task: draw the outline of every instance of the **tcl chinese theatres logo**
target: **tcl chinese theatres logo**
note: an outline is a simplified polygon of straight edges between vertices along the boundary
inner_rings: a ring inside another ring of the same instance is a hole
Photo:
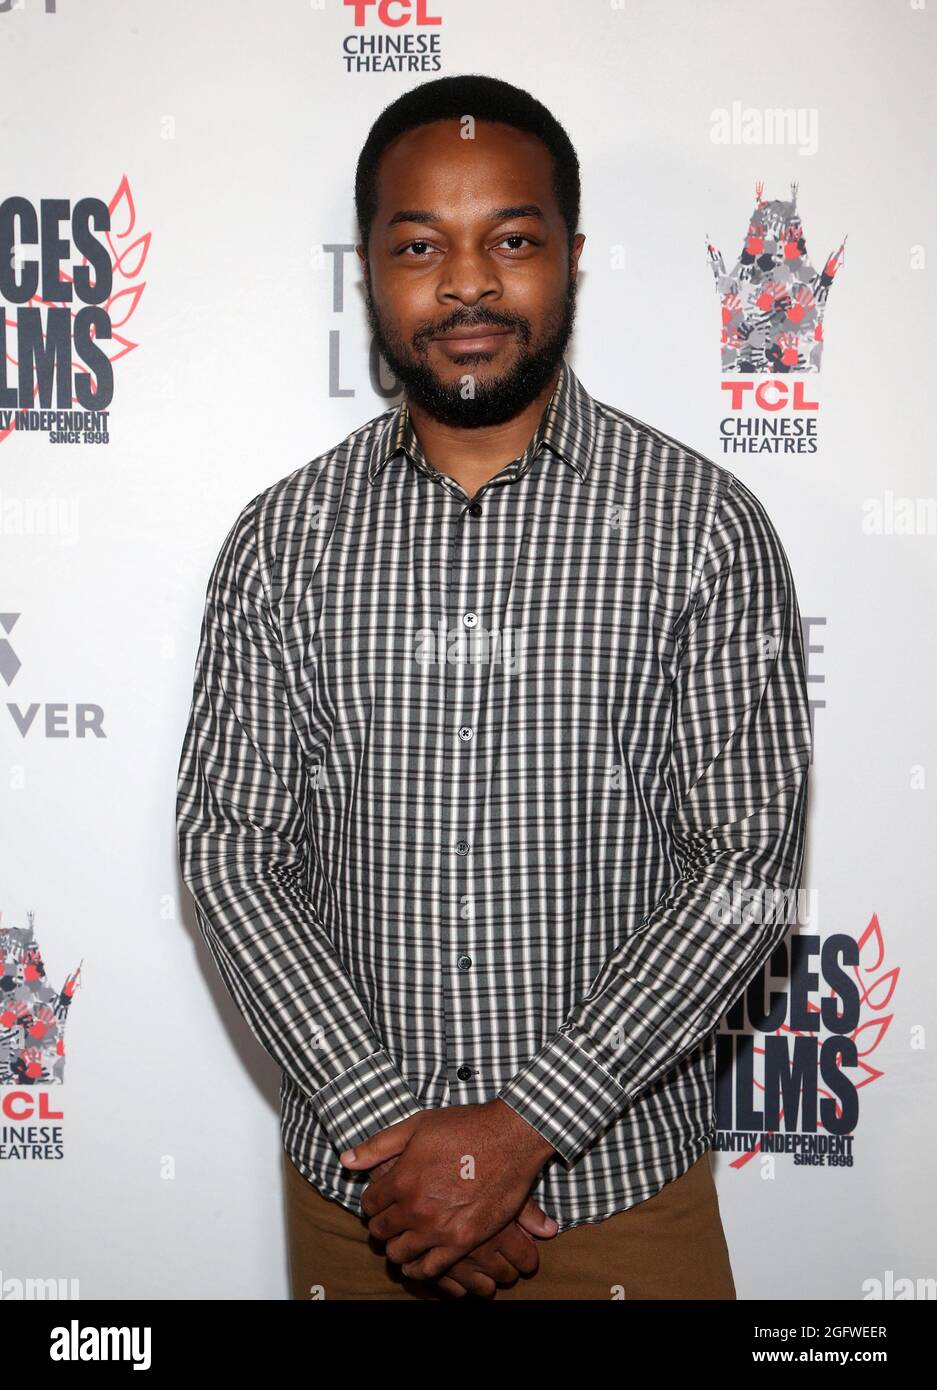
[[[730,273],[726,271],[722,255],[707,237],[707,252],[722,306],[721,339],[722,371],[750,374],[820,371],[823,344],[823,316],[833,279],[844,260],[845,239],[817,270],[810,262],[801,218],[796,208],[797,183],[791,185],[791,200],[762,200],[763,183],[756,184],[756,206],[751,214],[742,249]]]

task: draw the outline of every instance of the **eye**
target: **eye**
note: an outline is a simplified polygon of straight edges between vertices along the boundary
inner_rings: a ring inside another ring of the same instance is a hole
[[[408,252],[414,252],[409,258],[420,259],[426,259],[426,250],[439,249],[433,247],[433,244],[424,239],[416,239],[403,245],[395,254],[402,255]],[[503,237],[497,245],[501,246],[506,242],[525,242],[532,246],[537,244],[532,238],[520,233],[510,233]],[[508,249],[514,251],[522,251],[521,245]],[[414,249],[414,248],[423,248],[422,252]]]
[[[397,253],[399,256],[413,247],[429,247],[432,245],[427,241],[418,239],[406,244],[400,248]],[[426,258],[423,256],[418,256],[414,258]]]

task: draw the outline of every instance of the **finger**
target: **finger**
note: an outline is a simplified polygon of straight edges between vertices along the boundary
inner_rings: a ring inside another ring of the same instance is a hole
[[[420,1258],[427,1256],[433,1249],[433,1240],[405,1227],[403,1231],[390,1238],[385,1245],[385,1253],[388,1258],[401,1266],[419,1263]],[[422,1274],[416,1274],[411,1277],[436,1277]],[[465,1252],[456,1252],[454,1258]],[[446,1265],[439,1272],[444,1272]],[[404,1273],[410,1272],[405,1269]]]
[[[521,1274],[533,1274],[539,1268],[539,1257],[534,1240],[512,1220],[500,1231],[469,1253],[466,1260],[477,1265],[487,1274],[501,1283],[514,1283]]]
[[[368,1183],[361,1193],[359,1201],[362,1214],[369,1219],[376,1217],[396,1202],[396,1197],[387,1184],[378,1179]]]
[[[386,1176],[400,1161],[399,1154],[389,1158],[385,1158],[381,1163],[376,1163],[370,1174],[370,1183],[367,1183],[361,1196],[362,1201],[366,1192],[371,1191],[371,1196],[368,1200],[368,1204],[373,1201],[376,1208],[379,1201],[384,1201],[387,1205],[392,1199],[392,1194],[384,1188],[378,1188],[377,1194],[370,1190],[377,1181]],[[370,1212],[364,1212],[364,1216],[370,1215]]]
[[[395,1238],[402,1238],[407,1231],[411,1229],[412,1224],[400,1203],[394,1202],[368,1219],[368,1229],[371,1236],[380,1241],[387,1242]],[[431,1247],[425,1245],[424,1249]]]
[[[391,1175],[392,1169],[385,1166],[380,1170],[374,1170],[369,1181],[365,1185],[360,1197],[361,1212],[369,1218],[383,1211],[399,1199],[396,1185]],[[396,1158],[391,1164],[396,1165]]]
[[[519,1274],[530,1275],[539,1269],[539,1253],[535,1241],[521,1228],[513,1224],[496,1237],[497,1249],[511,1264]]]
[[[402,1272],[408,1277],[434,1280],[449,1270],[456,1261],[465,1257],[467,1250],[461,1247],[447,1246],[436,1246],[430,1249],[414,1262],[409,1262],[405,1265],[401,1264]]]
[[[497,1283],[512,1284],[516,1282],[519,1276],[518,1270],[496,1247],[493,1240],[470,1252],[469,1261],[476,1266],[481,1273]],[[462,1261],[453,1267],[453,1272],[457,1271]]]
[[[441,1286],[450,1281],[455,1282],[469,1292],[482,1297],[492,1297],[496,1292],[497,1286],[495,1281],[483,1271],[475,1266],[474,1260],[462,1260],[453,1265],[448,1274],[441,1277],[437,1282]]]
[[[438,1286],[446,1292],[458,1298],[466,1296],[468,1289],[454,1278],[444,1274],[437,1282]]]
[[[557,1234],[559,1228],[555,1220],[544,1213],[541,1208],[533,1199],[529,1198],[515,1219],[519,1225],[531,1235],[543,1238],[551,1238]]]
[[[393,1124],[362,1141],[353,1148],[343,1151],[339,1156],[344,1166],[354,1169],[368,1168],[380,1161],[402,1152],[418,1123],[422,1112],[417,1113]]]

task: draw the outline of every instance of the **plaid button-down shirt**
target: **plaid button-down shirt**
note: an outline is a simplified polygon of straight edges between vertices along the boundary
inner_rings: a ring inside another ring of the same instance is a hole
[[[210,576],[177,790],[181,865],[203,933],[227,987],[259,1040],[282,1067],[281,1132],[289,1157],[323,1194],[356,1211],[367,1176],[342,1169],[338,1152],[419,1109],[502,1098],[556,1147],[531,1192],[562,1229],[602,1219],[653,1195],[713,1145],[715,1026],[787,931],[803,860],[811,730],[800,615],[787,557],[762,504],[731,472],[620,410],[593,400],[567,363],[527,450],[470,497],[425,460],[404,403],[378,416],[247,503],[227,535]]]

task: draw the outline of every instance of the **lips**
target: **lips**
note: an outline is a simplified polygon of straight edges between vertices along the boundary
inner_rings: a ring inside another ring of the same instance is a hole
[[[480,325],[476,327],[464,327],[442,335],[436,335],[435,340],[440,341],[456,341],[480,339],[489,337],[506,335],[511,330],[504,328],[494,327],[486,325]]]

